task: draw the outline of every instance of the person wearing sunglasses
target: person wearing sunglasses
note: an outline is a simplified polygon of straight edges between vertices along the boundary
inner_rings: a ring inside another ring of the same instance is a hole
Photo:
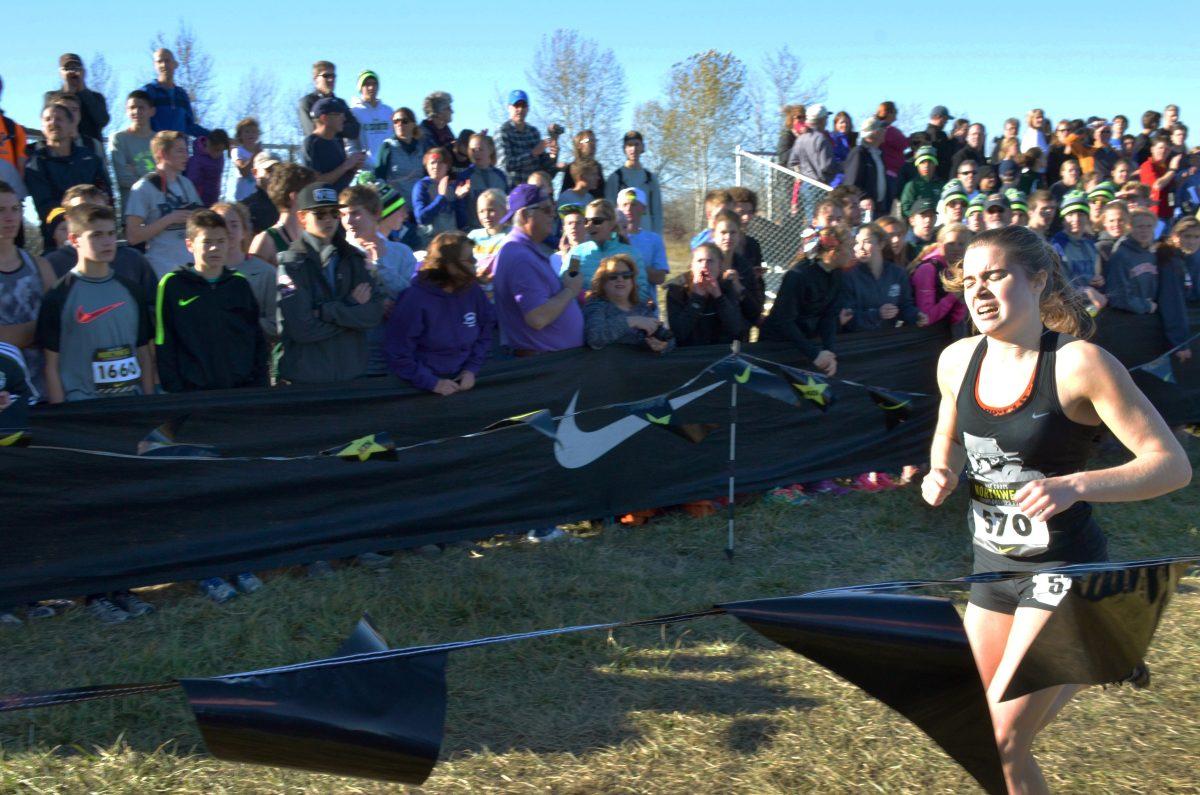
[[[637,279],[638,265],[628,254],[618,254],[602,260],[593,277],[584,310],[586,344],[593,349],[598,350],[611,344],[621,344],[648,349],[661,355],[675,348],[674,335],[658,320],[656,308],[638,292]]]
[[[79,136],[88,139],[99,140],[103,139],[103,131],[110,121],[110,117],[106,99],[101,93],[86,87],[86,70],[79,55],[72,53],[64,53],[59,60],[59,72],[63,83],[57,91],[46,92],[43,103],[48,104],[54,94],[59,92],[74,95],[78,99],[81,111],[78,129]]]
[[[302,97],[298,106],[301,128],[305,136],[312,135],[314,128],[314,118],[311,114],[313,105],[319,100],[327,97],[336,98],[334,91],[337,75],[335,65],[330,61],[320,60],[312,65],[312,79],[315,90]],[[351,114],[347,113],[343,127],[337,137],[349,143],[351,152],[358,151],[358,142],[361,132],[358,120]]]
[[[279,379],[292,383],[328,383],[352,380],[365,374],[368,364],[368,330],[379,325],[383,317],[383,293],[374,283],[362,253],[336,234],[340,222],[338,193],[331,184],[317,182],[306,186],[299,193],[296,204],[301,233],[298,239],[278,256],[278,308],[281,321],[282,356],[279,365]]]
[[[374,170],[375,177],[385,181],[402,196],[411,201],[413,188],[425,175],[423,159],[428,147],[412,110],[406,107],[400,107],[391,116],[392,135],[384,141],[380,148]]]

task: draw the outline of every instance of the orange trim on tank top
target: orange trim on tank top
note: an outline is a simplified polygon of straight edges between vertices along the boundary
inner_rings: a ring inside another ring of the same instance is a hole
[[[995,416],[1002,416],[1014,412],[1022,407],[1032,395],[1041,361],[1041,353],[1039,355],[1029,381],[1024,390],[1013,403],[1003,407],[993,407],[983,402],[979,390],[979,384],[982,372],[983,358],[986,358],[986,349],[984,357],[980,359],[974,386],[974,396],[977,406],[984,411]]]

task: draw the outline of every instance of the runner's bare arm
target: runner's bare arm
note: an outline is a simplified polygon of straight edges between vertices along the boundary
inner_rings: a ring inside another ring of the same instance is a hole
[[[1061,348],[1058,355],[1058,377],[1060,401],[1069,418],[1084,422],[1097,417],[1134,456],[1132,460],[1117,466],[1031,482],[1018,491],[1015,498],[1022,511],[1034,518],[1046,519],[1080,500],[1095,502],[1121,502],[1150,499],[1184,487],[1191,481],[1192,469],[1187,456],[1161,416],[1133,381],[1127,369],[1105,350],[1087,342],[1074,342]]]
[[[940,397],[938,420],[931,446],[929,474],[922,481],[922,495],[928,504],[937,507],[956,489],[959,474],[965,463],[965,452],[958,438],[956,404],[958,387],[961,383],[971,352],[978,343],[978,338],[969,338],[953,343],[944,350],[939,358],[937,375]]]

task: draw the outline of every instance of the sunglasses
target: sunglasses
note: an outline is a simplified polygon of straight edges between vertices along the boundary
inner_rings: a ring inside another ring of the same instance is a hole
[[[595,225],[599,225],[610,222],[613,220],[608,218],[602,217],[591,217],[585,219],[586,224],[590,226]]]
[[[614,271],[609,273],[608,276],[611,280],[618,280],[627,281],[633,278],[632,272],[628,270],[622,271]]]
[[[336,80],[336,73],[320,73],[318,76],[326,80]]]
[[[971,170],[960,170],[958,173],[959,176],[975,175],[979,172],[973,169]]]
[[[322,220],[337,219],[339,216],[339,210],[336,208],[321,208],[308,211],[318,220]]]
[[[415,119],[397,118],[393,118],[392,121],[393,125],[397,125],[410,124],[415,123]]]

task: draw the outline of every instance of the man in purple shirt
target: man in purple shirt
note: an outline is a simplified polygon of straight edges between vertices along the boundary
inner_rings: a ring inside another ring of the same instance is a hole
[[[560,279],[550,264],[550,251],[539,243],[552,233],[555,221],[555,211],[549,199],[537,185],[521,184],[509,194],[507,202],[508,213],[501,221],[502,225],[512,222],[513,230],[497,254],[494,293],[496,313],[504,342],[518,356],[530,356],[548,352],[582,347],[584,322],[578,298],[582,288],[582,276],[578,271],[564,273]]]

